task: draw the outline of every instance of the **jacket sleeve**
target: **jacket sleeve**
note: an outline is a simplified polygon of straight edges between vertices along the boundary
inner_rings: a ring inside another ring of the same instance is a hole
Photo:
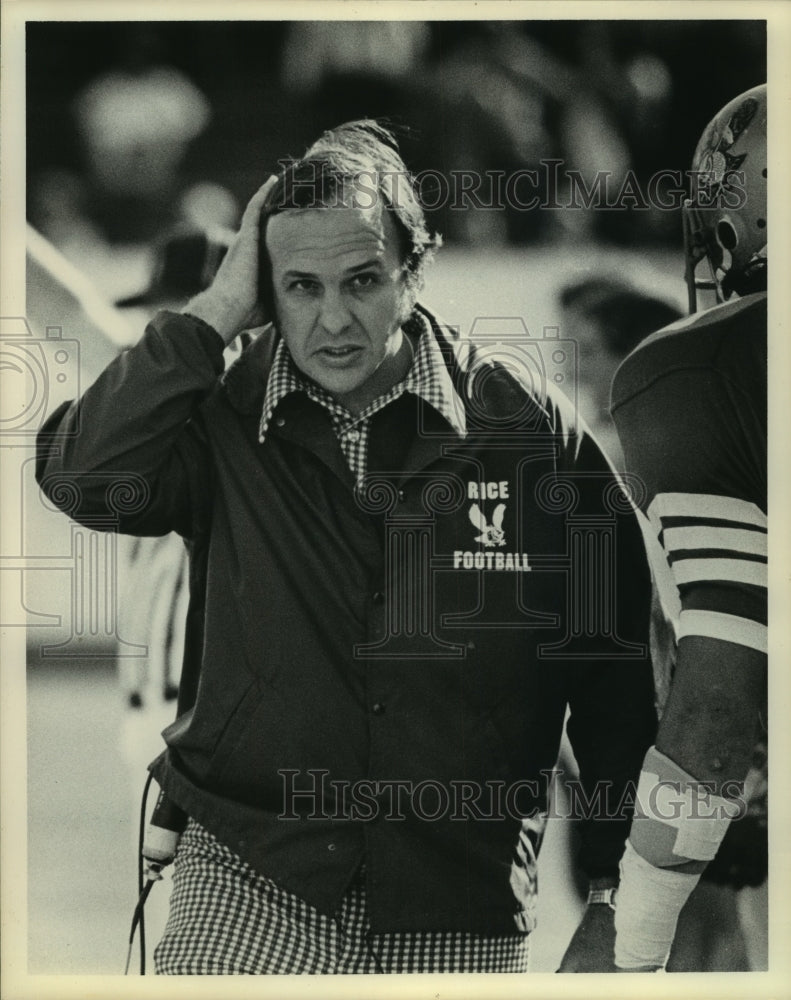
[[[81,397],[56,409],[37,436],[36,478],[45,496],[76,521],[96,527],[139,535],[160,535],[174,530],[186,537],[192,536],[206,516],[211,492],[211,465],[200,412],[223,370],[223,342],[215,330],[196,318],[163,311],[153,319],[139,343],[115,359]]]
[[[574,486],[575,506],[567,515],[567,532],[570,560],[567,633],[572,637],[566,667],[568,679],[568,735],[579,769],[579,779],[572,781],[571,808],[581,820],[582,846],[579,862],[589,878],[616,877],[632,815],[636,785],[646,750],[653,742],[656,731],[656,711],[650,651],[651,580],[642,535],[632,501],[633,494],[612,469],[594,439],[582,423],[574,434],[563,435],[558,475]],[[573,553],[587,553],[578,559]]]

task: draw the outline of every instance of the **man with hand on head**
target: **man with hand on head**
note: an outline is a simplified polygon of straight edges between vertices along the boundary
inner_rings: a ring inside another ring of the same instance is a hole
[[[610,968],[614,934],[611,900],[629,817],[625,794],[654,735],[653,687],[647,651],[650,587],[636,515],[596,443],[574,420],[567,401],[514,365],[522,344],[471,345],[416,300],[425,266],[437,247],[391,134],[365,120],[335,128],[255,193],[213,283],[179,312],[155,316],[140,343],[111,365],[79,402],[59,408],[40,435],[37,475],[44,491],[56,497],[64,477],[79,486],[78,520],[106,509],[110,486],[125,478],[138,489],[118,515],[119,530],[139,535],[175,530],[191,542],[191,579],[187,645],[200,670],[192,702],[164,734],[167,748],[151,767],[166,796],[190,818],[176,852],[169,922],[154,955],[159,974],[339,972],[525,971],[535,918],[536,860],[550,805],[548,788],[566,713],[588,811],[581,862],[591,882],[591,900],[562,965]],[[224,375],[221,352],[243,329],[270,323]],[[81,435],[67,435],[79,412],[86,417]]]
[[[767,378],[766,87],[761,85],[730,101],[712,120],[701,137],[692,164],[698,187],[685,207],[685,238],[691,315],[648,338],[623,363],[613,379],[612,413],[623,447],[627,470],[646,484],[641,504],[661,547],[654,566],[661,598],[674,619],[678,645],[674,676],[655,742],[646,755],[637,791],[637,810],[622,863],[616,914],[616,965],[623,971],[653,971],[666,965],[679,913],[708,863],[714,859],[732,820],[745,821],[744,783],[759,739],[766,694],[767,648],[767,519],[766,384]],[[696,313],[698,287],[715,291],[718,305]],[[700,285],[695,270],[707,260],[712,278]],[[755,843],[759,869],[765,857],[765,822],[760,843]],[[754,859],[744,859],[743,870],[752,868]]]

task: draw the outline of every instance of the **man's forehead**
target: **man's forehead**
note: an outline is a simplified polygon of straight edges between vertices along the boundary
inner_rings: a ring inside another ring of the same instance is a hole
[[[308,260],[316,256],[329,260],[359,253],[382,257],[389,251],[397,252],[397,233],[389,212],[381,210],[379,206],[368,208],[335,206],[325,208],[288,210],[273,216],[267,221],[266,244],[273,265],[287,267],[301,258]]]

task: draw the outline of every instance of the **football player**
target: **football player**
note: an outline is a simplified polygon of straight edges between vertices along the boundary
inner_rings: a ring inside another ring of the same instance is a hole
[[[658,553],[655,570],[665,605],[674,622],[677,644],[675,668],[655,745],[647,751],[637,790],[635,815],[624,855],[617,898],[615,964],[620,971],[654,971],[666,964],[680,911],[708,863],[714,859],[731,822],[745,815],[743,786],[761,730],[766,688],[767,646],[767,478],[766,432],[767,219],[766,86],[757,87],[731,100],[706,127],[693,158],[693,194],[684,207],[684,233],[691,315],[650,336],[625,360],[613,378],[612,411],[639,506],[648,519]],[[717,304],[698,312],[698,291],[705,287],[715,294]],[[711,272],[707,281],[697,278],[698,266],[706,264]]]

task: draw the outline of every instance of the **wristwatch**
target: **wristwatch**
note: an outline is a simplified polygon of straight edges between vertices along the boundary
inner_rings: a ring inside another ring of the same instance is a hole
[[[597,904],[603,904],[609,906],[614,912],[616,907],[616,898],[617,888],[615,887],[600,889],[591,889],[588,894],[587,901],[588,905]]]

